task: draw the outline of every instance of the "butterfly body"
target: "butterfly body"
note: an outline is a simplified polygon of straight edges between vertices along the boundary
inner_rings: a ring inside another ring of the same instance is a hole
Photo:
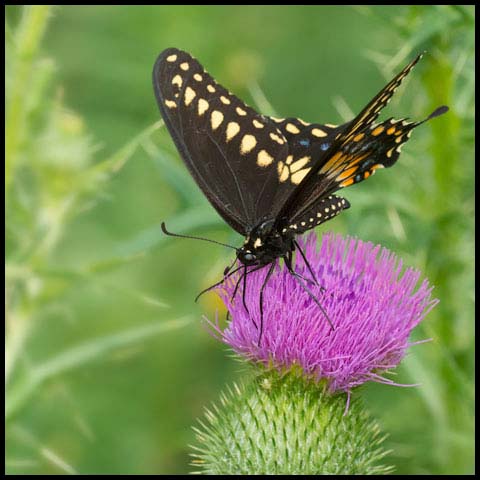
[[[270,265],[267,281],[278,258],[283,258],[291,273],[299,278],[292,265],[292,255],[297,246],[295,237],[325,222],[351,206],[348,201],[332,193],[368,178],[379,168],[391,167],[398,160],[401,146],[408,140],[413,129],[426,121],[447,111],[448,107],[440,107],[424,120],[419,122],[390,119],[380,123],[375,123],[380,111],[385,107],[403,79],[420,59],[421,54],[411,62],[382,89],[354,119],[342,125],[312,123],[296,118],[279,119],[260,114],[214,80],[196,59],[186,52],[170,47],[159,55],[153,70],[153,84],[158,104],[166,125],[187,167],[200,188],[221,217],[236,231],[245,236],[244,246],[237,248],[237,258],[244,267],[243,279],[247,274],[247,267],[259,268]]]

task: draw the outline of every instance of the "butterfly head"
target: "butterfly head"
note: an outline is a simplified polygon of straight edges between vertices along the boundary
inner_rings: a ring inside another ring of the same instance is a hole
[[[237,250],[237,258],[246,266],[261,265],[265,265],[270,263],[279,257],[284,256],[286,252],[290,250],[290,246],[291,240],[290,236],[281,235],[274,226],[274,220],[269,220],[261,222],[249,232],[246,238],[243,246]]]

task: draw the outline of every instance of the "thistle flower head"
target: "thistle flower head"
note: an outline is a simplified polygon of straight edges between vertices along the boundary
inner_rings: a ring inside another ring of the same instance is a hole
[[[232,302],[232,297],[242,270],[228,278],[217,290],[231,314],[231,320],[223,332],[217,322],[212,325],[216,334],[237,353],[251,360],[281,370],[300,367],[305,374],[316,381],[325,380],[330,392],[346,391],[369,380],[394,384],[380,374],[397,366],[411,344],[408,339],[412,330],[439,301],[431,298],[432,288],[426,279],[415,289],[421,273],[409,267],[402,275],[402,261],[387,249],[355,239],[330,233],[324,235],[318,251],[315,233],[299,243],[319,284],[308,283],[308,287],[319,301],[334,326],[333,330],[324,313],[287,269],[277,265],[264,290],[263,305],[263,334],[259,344],[260,307],[259,294],[269,267],[248,274],[244,295],[248,313],[242,302],[242,280]],[[313,278],[301,256],[297,252],[295,271],[308,280]]]

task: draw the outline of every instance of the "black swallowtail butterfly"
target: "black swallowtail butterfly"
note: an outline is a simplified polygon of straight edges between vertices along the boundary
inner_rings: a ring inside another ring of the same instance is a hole
[[[247,273],[270,265],[260,295],[261,322],[259,340],[262,334],[263,312],[263,289],[273,271],[277,258],[283,258],[288,269],[327,316],[325,312],[304,281],[310,281],[295,272],[292,263],[293,252],[297,249],[304,259],[315,282],[315,277],[294,237],[325,222],[351,206],[347,200],[332,193],[337,190],[365,180],[379,168],[390,167],[397,161],[402,146],[408,139],[413,129],[426,121],[447,111],[448,107],[439,107],[423,121],[411,122],[391,118],[378,124],[374,123],[380,112],[387,104],[398,87],[422,56],[418,56],[385,86],[354,119],[342,125],[309,123],[297,118],[276,119],[258,113],[216,82],[189,53],[170,47],[159,55],[153,70],[153,82],[156,98],[165,123],[187,167],[200,188],[217,211],[230,226],[246,238],[243,246],[235,250],[241,266],[232,270],[233,265],[225,270],[225,277],[242,268],[244,291]],[[162,224],[163,233],[170,234]]]

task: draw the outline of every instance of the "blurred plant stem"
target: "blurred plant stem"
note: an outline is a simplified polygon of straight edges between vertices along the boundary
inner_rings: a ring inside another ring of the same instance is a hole
[[[23,15],[14,39],[16,51],[14,64],[12,66],[12,75],[11,90],[9,94],[9,100],[6,105],[5,146],[5,182],[6,194],[11,183],[16,161],[21,149],[21,145],[25,138],[28,127],[28,110],[26,104],[28,97],[25,92],[29,87],[29,82],[33,73],[34,63],[42,37],[46,29],[51,7],[43,5],[26,6],[23,11]]]
[[[27,105],[28,95],[24,95],[28,87],[28,82],[33,74],[34,64],[40,43],[46,28],[51,8],[50,6],[29,6],[24,8],[22,18],[14,36],[15,52],[11,67],[11,73],[10,90],[6,96],[5,151],[5,202],[9,200],[8,192],[12,181],[15,165],[22,149],[22,143],[25,139],[28,128],[28,110]],[[9,310],[9,305],[6,305],[6,312],[10,312],[6,317],[5,377],[5,385],[7,383],[16,361],[30,330],[31,324],[28,320],[30,314],[24,309],[15,311]]]
[[[55,264],[54,257],[63,235],[71,220],[93,204],[102,193],[104,185],[163,123],[159,121],[138,134],[107,159],[95,163],[92,154],[95,149],[81,117],[65,108],[61,91],[55,83],[53,60],[39,57],[40,45],[51,10],[48,6],[25,6],[17,29],[12,32],[6,22],[6,121],[5,178],[6,224],[5,313],[6,321],[5,344],[5,384],[7,391],[7,417],[25,404],[44,380],[67,369],[84,364],[115,347],[142,340],[155,334],[182,325],[178,321],[141,325],[131,330],[91,339],[84,344],[74,346],[47,359],[37,358],[34,366],[22,364],[23,368],[17,368],[23,355],[27,357],[28,343],[47,309],[59,302],[64,291],[70,286],[77,285],[79,280],[95,280],[96,275],[131,261],[131,256],[113,256],[86,266],[63,268]],[[141,292],[134,293],[142,299]]]

